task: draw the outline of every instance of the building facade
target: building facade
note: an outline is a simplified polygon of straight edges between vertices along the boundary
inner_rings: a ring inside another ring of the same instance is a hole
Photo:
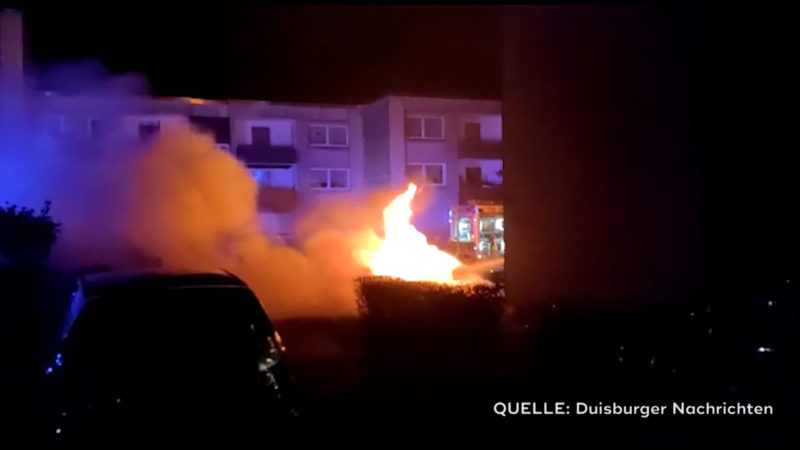
[[[292,104],[242,100],[218,101],[189,98],[164,98],[101,96],[74,97],[43,93],[34,113],[42,130],[70,142],[84,151],[93,147],[92,143],[107,139],[146,142],[170,124],[182,123],[211,136],[218,147],[233,154],[247,167],[259,186],[258,209],[263,225],[270,233],[291,236],[296,219],[314,205],[335,197],[377,188],[402,188],[409,180],[419,184],[421,207],[414,224],[437,241],[448,238],[448,212],[452,207],[472,201],[502,201],[502,129],[500,103],[495,101],[389,96],[364,105],[326,105]]]
[[[438,240],[447,239],[449,234],[448,214],[451,207],[472,202],[502,202],[502,123],[500,102],[493,101],[397,96],[387,96],[373,103],[360,107],[364,127],[364,186],[368,188],[386,186],[399,187],[409,181],[417,182],[421,186],[420,195],[424,208],[415,215],[415,225],[422,231]]]

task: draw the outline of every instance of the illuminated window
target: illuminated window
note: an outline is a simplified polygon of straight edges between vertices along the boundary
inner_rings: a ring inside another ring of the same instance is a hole
[[[257,184],[261,187],[270,187],[271,180],[270,171],[267,169],[249,169],[250,172]]]
[[[479,227],[480,225],[480,233],[495,233],[503,230],[503,219],[495,217],[481,217]],[[498,229],[498,223],[500,226]]]
[[[347,125],[337,124],[313,124],[309,126],[309,145],[316,147],[347,147],[349,144],[349,129]]]
[[[350,173],[349,169],[338,169],[316,168],[310,170],[310,188],[316,190],[344,190],[349,189],[350,179]]]
[[[284,166],[265,167],[251,168],[249,170],[259,187],[266,188],[266,187],[275,188],[295,188],[295,183],[294,168],[289,165]]]
[[[460,217],[457,223],[457,236],[459,242],[471,242],[472,238],[470,231],[470,219],[467,217]]]
[[[420,116],[414,115],[405,117],[405,134],[406,138],[411,139],[444,140],[444,118],[440,116]]]

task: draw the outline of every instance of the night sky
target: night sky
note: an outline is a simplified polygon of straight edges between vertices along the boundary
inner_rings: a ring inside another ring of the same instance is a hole
[[[387,93],[476,98],[499,98],[501,89],[501,23],[499,10],[493,7],[401,6],[288,7],[253,5],[222,6],[198,5],[183,9],[175,5],[72,6],[22,7],[25,16],[27,57],[32,67],[44,67],[52,63],[91,59],[98,60],[112,73],[134,72],[146,75],[155,95],[225,99],[232,98],[335,103],[355,103],[373,100]]]

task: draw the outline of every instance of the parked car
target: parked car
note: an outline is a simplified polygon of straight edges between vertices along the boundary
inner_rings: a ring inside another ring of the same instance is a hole
[[[71,447],[85,444],[112,447],[137,443],[148,445],[205,446],[211,445],[226,448],[257,442],[263,443],[286,432],[297,416],[281,338],[254,294],[241,279],[226,273],[174,273],[152,271],[133,273],[111,273],[91,275],[80,280],[65,321],[59,353],[46,371],[49,375],[54,419],[49,431],[55,443]]]

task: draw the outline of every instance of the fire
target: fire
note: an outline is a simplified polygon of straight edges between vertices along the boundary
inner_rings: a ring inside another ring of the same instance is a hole
[[[359,252],[360,259],[371,271],[374,275],[395,277],[410,281],[430,281],[444,283],[458,283],[452,272],[463,264],[453,256],[428,243],[426,236],[417,230],[410,222],[413,213],[410,204],[416,194],[417,186],[411,182],[405,192],[397,196],[383,211],[385,235],[383,240],[379,240],[372,249]]]

